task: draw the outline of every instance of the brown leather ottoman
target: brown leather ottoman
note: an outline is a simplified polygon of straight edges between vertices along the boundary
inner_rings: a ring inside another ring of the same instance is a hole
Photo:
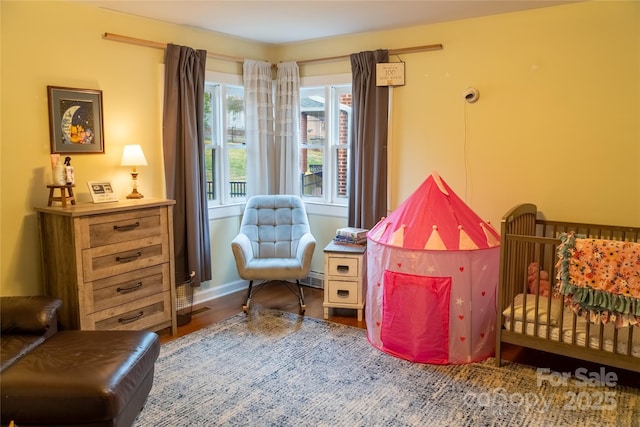
[[[159,354],[160,344],[156,333],[145,331],[60,331],[2,372],[1,399],[3,421],[12,419],[19,426],[50,426],[54,425],[101,426],[131,426],[143,406],[152,387],[155,362]]]

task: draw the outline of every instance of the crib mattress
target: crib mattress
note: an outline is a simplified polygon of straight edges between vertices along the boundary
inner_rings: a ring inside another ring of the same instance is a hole
[[[576,322],[575,333],[573,329],[573,312],[569,309],[565,309],[563,316],[563,325],[562,329],[558,326],[550,326],[547,332],[548,325],[541,323],[537,323],[537,332],[533,322],[526,321],[526,335],[558,341],[561,333],[565,343],[572,344],[574,332],[575,334],[575,346],[586,347],[587,337],[587,322],[582,318],[578,318]],[[596,324],[591,324],[589,330],[589,347],[595,349],[599,349],[600,333],[600,328],[604,329],[602,338],[603,342],[602,347],[602,351],[613,352],[614,342],[614,334],[615,326],[611,324],[604,325]],[[628,327],[618,329],[617,348],[617,353],[627,354]],[[640,358],[640,328],[633,326],[637,329],[633,331],[632,352],[632,356]],[[520,320],[515,320],[513,327],[513,332],[522,333],[523,329],[523,322]],[[511,332],[511,318],[506,318],[504,324],[505,328]]]

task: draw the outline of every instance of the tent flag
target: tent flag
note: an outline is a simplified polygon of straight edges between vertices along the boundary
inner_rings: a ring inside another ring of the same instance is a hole
[[[402,247],[404,244],[404,234],[406,226],[404,223],[403,225],[394,232],[391,238],[391,244],[397,246]]]
[[[459,232],[459,250],[472,250],[479,249],[477,245],[473,242],[469,236],[464,230],[461,224],[458,226]]]
[[[500,245],[500,242],[498,238],[492,233],[487,228],[484,223],[481,222],[480,225],[484,232],[486,236],[488,246],[491,247],[495,247]]]
[[[425,245],[424,249],[427,250],[447,250],[447,249],[438,231],[437,225],[433,225],[431,234]]]

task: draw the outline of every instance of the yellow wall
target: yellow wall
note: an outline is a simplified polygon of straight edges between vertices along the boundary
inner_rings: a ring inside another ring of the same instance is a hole
[[[278,60],[307,59],[380,48],[397,48],[442,43],[445,49],[440,51],[400,55],[406,66],[406,86],[393,89],[393,114],[391,150],[391,208],[395,208],[413,192],[433,169],[479,214],[498,226],[502,214],[517,203],[533,202],[547,218],[640,226],[640,2],[587,2],[501,15],[285,46],[277,50]],[[302,74],[313,75],[328,72],[349,72],[349,61],[302,66]],[[475,105],[463,101],[463,91],[470,86],[479,89],[480,99]]]
[[[47,85],[103,90],[105,154],[72,155],[77,185],[75,192],[81,202],[91,201],[85,182],[91,180],[110,180],[122,198],[130,192],[128,169],[119,166],[123,145],[140,142],[150,166],[140,168],[141,191],[147,198],[164,196],[161,139],[161,69],[164,54],[162,50],[103,40],[102,35],[107,32],[145,39],[186,45],[228,55],[263,59],[272,56],[271,47],[182,26],[173,25],[66,2],[23,2],[2,0],[1,21],[2,90],[1,173],[3,184],[1,194],[1,236],[0,293],[5,294],[38,294],[43,292],[41,276],[37,219],[32,207],[47,204],[50,173],[50,151],[47,100]],[[207,69],[241,74],[241,64],[208,60]],[[214,259],[215,267],[222,272],[232,260],[228,242],[222,256]],[[216,279],[225,280],[229,277],[218,275]]]
[[[219,53],[276,61],[326,57],[379,48],[397,48],[442,42],[443,51],[401,55],[406,64],[406,86],[393,89],[392,157],[390,178],[391,208],[396,207],[435,169],[478,214],[497,224],[502,214],[517,202],[533,202],[550,218],[640,226],[640,2],[587,2],[461,21],[273,47],[190,28],[153,21],[71,3],[14,1],[1,2],[0,159],[1,208],[0,291],[3,295],[42,293],[37,226],[33,206],[46,204],[49,173],[49,139],[46,85],[102,89],[104,100],[106,155],[72,155],[81,202],[89,200],[84,181],[110,179],[123,197],[129,191],[127,170],[118,165],[123,144],[142,143],[149,165],[141,169],[142,193],[149,197],[163,197],[160,73],[164,53],[160,50],[103,40],[102,33],[111,32],[146,39],[187,45]],[[212,287],[237,279],[228,245],[239,220],[230,218],[211,222],[215,277]],[[303,76],[350,72],[348,60],[300,67]],[[240,73],[239,64],[208,60],[207,69]],[[470,85],[480,90],[480,101],[466,105],[461,94]],[[312,218],[311,223],[325,224],[324,218]]]

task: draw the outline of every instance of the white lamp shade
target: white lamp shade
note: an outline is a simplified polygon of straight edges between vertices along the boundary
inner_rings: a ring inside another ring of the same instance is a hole
[[[141,147],[139,144],[133,144],[131,145],[125,145],[124,148],[121,163],[122,166],[146,166],[147,162]]]

